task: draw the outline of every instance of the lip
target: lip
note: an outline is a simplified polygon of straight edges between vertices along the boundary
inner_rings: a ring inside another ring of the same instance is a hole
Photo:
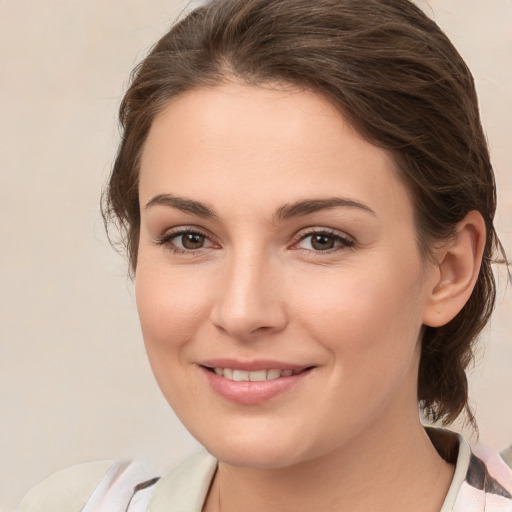
[[[270,400],[277,396],[293,389],[302,383],[311,373],[314,367],[266,360],[244,362],[225,359],[215,359],[200,364],[199,368],[213,391],[228,401],[246,405],[258,405]],[[237,369],[248,371],[256,371],[266,369],[297,370],[302,370],[301,372],[290,376],[264,381],[235,381],[222,377],[207,369],[207,367],[211,368],[215,367]]]
[[[222,368],[228,368],[249,371],[257,371],[267,369],[296,370],[303,370],[314,365],[305,365],[295,364],[274,360],[267,359],[265,360],[243,361],[226,358],[217,358],[203,361],[199,363],[202,366],[213,368],[217,367]]]

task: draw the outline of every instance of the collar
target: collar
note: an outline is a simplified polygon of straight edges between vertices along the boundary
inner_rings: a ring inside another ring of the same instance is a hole
[[[147,508],[147,512],[201,512],[210,486],[217,468],[217,460],[204,449],[184,461],[160,479],[156,485]]]
[[[445,429],[433,427],[425,427],[427,433],[439,454],[447,461],[456,465],[453,478],[440,512],[512,512],[512,489],[506,489],[492,476],[495,462],[487,460],[485,464],[473,454],[467,441],[460,435]],[[157,482],[148,505],[147,512],[201,512],[212,481],[216,471],[218,462],[213,456],[203,449],[180,464],[164,476]],[[495,458],[496,464],[502,459]]]
[[[425,427],[426,432],[440,456],[448,462],[455,464],[455,471],[449,488],[440,512],[452,512],[457,502],[461,487],[466,478],[471,458],[471,450],[469,444],[461,435],[442,428],[432,427]]]

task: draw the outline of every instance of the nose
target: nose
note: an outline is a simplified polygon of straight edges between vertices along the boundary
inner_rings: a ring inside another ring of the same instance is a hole
[[[283,330],[288,322],[280,281],[278,265],[273,264],[262,257],[245,257],[233,258],[227,265],[220,280],[221,284],[216,295],[217,299],[211,310],[211,322],[220,330],[239,341],[251,340],[262,335],[269,335]]]

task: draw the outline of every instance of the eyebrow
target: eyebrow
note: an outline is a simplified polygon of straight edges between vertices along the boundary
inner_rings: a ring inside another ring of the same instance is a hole
[[[345,198],[335,197],[322,199],[311,199],[303,200],[281,206],[274,215],[274,219],[283,220],[311,214],[323,210],[340,207],[351,208],[356,208],[377,216],[371,208],[364,204],[357,201]],[[159,205],[169,207],[204,218],[217,219],[219,218],[217,214],[213,208],[203,203],[190,199],[174,196],[170,194],[160,194],[153,197],[145,206],[146,209]]]
[[[192,214],[200,217],[207,218],[217,219],[218,216],[213,208],[203,203],[193,200],[179,197],[168,194],[160,194],[155,196],[146,204],[145,209],[148,209],[157,205],[170,207],[179,210],[183,212]]]
[[[371,208],[364,204],[357,201],[345,198],[335,197],[323,199],[312,199],[304,200],[282,206],[277,211],[274,217],[281,220],[288,219],[294,217],[308,215],[322,210],[336,208],[336,207],[353,208],[357,208],[376,216],[375,212]]]

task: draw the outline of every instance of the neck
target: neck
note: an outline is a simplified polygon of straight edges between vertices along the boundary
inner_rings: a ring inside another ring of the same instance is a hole
[[[319,458],[302,462],[290,467],[274,469],[260,469],[233,467],[221,462],[206,504],[205,512],[233,512],[241,510],[252,512],[264,510],[279,510],[283,512],[298,512],[314,510],[332,511],[347,510],[354,512],[373,510],[388,512],[407,509],[419,512],[439,512],[453,476],[453,468],[438,455],[416,416],[408,422],[383,424],[358,434],[357,439],[352,439],[349,447],[341,447]]]

